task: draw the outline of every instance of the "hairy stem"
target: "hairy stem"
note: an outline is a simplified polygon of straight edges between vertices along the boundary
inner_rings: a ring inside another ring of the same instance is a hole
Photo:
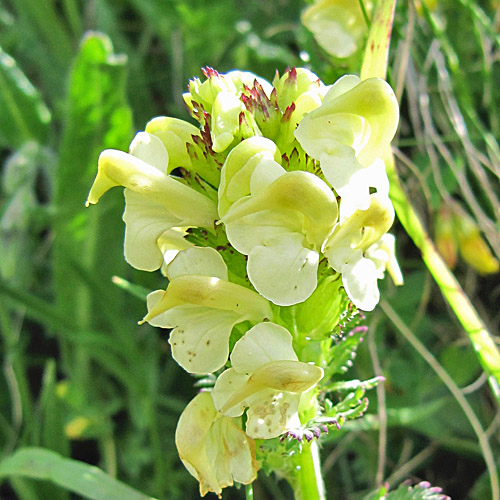
[[[326,495],[323,481],[321,471],[319,449],[317,442],[314,440],[303,444],[301,453],[296,455],[294,460],[296,468],[295,480],[292,485],[294,490],[295,500],[326,500]]]

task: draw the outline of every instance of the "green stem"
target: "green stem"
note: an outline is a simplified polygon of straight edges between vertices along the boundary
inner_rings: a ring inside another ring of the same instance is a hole
[[[364,0],[358,0],[359,2],[360,7],[362,11],[363,16],[367,26],[370,27],[371,22],[367,13],[366,8],[364,4]]]
[[[245,499],[248,500],[254,500],[253,489],[253,484],[251,483],[245,486]]]
[[[361,70],[361,80],[376,77],[385,78],[387,70],[389,48],[396,0],[378,0],[373,17],[363,59]]]
[[[302,445],[302,449],[301,453],[295,456],[295,462],[296,468],[295,481],[293,485],[295,500],[326,500],[326,495],[321,472],[319,449],[317,442],[313,439],[310,443],[306,442]]]
[[[410,237],[421,252],[423,260],[434,278],[445,298],[450,305],[458,319],[467,333],[482,366],[489,378],[490,385],[499,405],[500,403],[500,354],[494,341],[469,299],[452,273],[444,262],[427,233],[423,225],[407,197],[401,185],[395,168],[393,155],[389,154],[385,160],[388,175],[390,182],[390,196],[399,220]]]

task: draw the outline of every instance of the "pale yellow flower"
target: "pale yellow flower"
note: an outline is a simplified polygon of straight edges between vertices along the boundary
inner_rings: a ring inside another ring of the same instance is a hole
[[[142,322],[146,321],[155,326],[173,329],[168,340],[172,347],[172,357],[189,373],[211,373],[223,367],[229,357],[229,338],[234,325],[246,321],[255,323],[272,318],[272,312],[269,302],[250,289],[228,281],[227,267],[219,253],[215,249],[207,247],[193,247],[180,252],[167,267],[166,274],[170,281],[166,290],[160,290],[150,293],[147,300],[148,313]]]
[[[255,446],[253,441],[239,426],[239,419],[222,416],[215,408],[210,393],[205,392],[199,394],[190,402],[181,415],[176,430],[175,441],[179,456],[186,468],[200,483],[200,493],[202,497],[209,492],[214,492],[221,498],[222,489],[233,485],[233,480],[246,485],[251,483],[256,477],[258,467],[255,455]]]
[[[358,0],[319,0],[307,8],[301,16],[302,23],[312,32],[319,45],[328,53],[339,58],[347,58],[359,49],[368,31],[368,27],[364,17]],[[365,5],[369,15],[373,2],[365,0]]]
[[[191,245],[178,236],[187,226],[198,226],[211,228],[217,216],[216,207],[212,200],[182,183],[168,174],[169,155],[161,139],[155,135],[145,132],[139,132],[130,145],[130,153],[114,150],[106,150],[101,153],[98,164],[98,173],[88,196],[87,205],[96,204],[104,193],[115,186],[123,186],[126,204],[123,219],[126,225],[124,248],[125,258],[132,266],[140,270],[153,271],[161,267],[164,262],[163,250],[170,250],[168,261],[172,256],[172,250],[180,250]],[[178,248],[171,248],[176,240],[178,244]],[[183,157],[177,152],[176,158]]]
[[[380,299],[377,280],[383,278],[385,269],[388,270],[396,284],[402,284],[402,276],[395,256],[394,237],[386,234],[394,221],[394,210],[389,198],[376,193],[370,196],[370,206],[365,210],[358,210],[337,225],[325,244],[323,251],[333,269],[342,274],[342,282],[348,296],[357,307],[366,311],[372,311]]]
[[[317,273],[320,249],[337,220],[338,210],[335,196],[327,184],[314,174],[302,171],[286,172],[276,161],[272,141],[264,138],[251,138],[240,143],[229,155],[222,169],[219,196],[219,212],[226,229],[228,240],[235,249],[248,256],[247,274],[255,289],[265,298],[278,305],[289,305],[303,302],[313,293],[317,283]]]
[[[221,374],[217,380],[212,395],[216,408],[225,415],[235,417],[240,416],[247,407],[247,415],[246,432],[250,437],[262,439],[270,439],[300,425],[298,410],[302,393],[314,386],[323,377],[323,370],[319,367],[299,361],[293,349],[291,334],[283,327],[270,322],[258,324],[251,329],[235,344],[231,356],[232,367]]]
[[[383,79],[373,78],[362,81],[355,75],[346,75],[335,82],[323,99],[321,106],[305,115],[295,132],[295,137],[308,155],[320,162],[320,167],[326,179],[342,199],[343,211],[351,213],[368,208],[371,188],[375,188],[379,192],[388,192],[388,181],[384,166],[380,158],[389,146],[398,125],[399,113],[397,101],[391,88]]]

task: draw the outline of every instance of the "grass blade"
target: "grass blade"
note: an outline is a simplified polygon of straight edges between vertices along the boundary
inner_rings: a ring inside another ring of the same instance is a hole
[[[14,147],[18,148],[25,142],[29,140],[43,141],[47,134],[51,115],[41,98],[40,95],[17,65],[14,59],[4,52],[0,46],[0,110],[0,144],[10,148]]]
[[[145,495],[111,477],[98,468],[79,461],[65,458],[54,452],[40,448],[22,448],[0,463],[0,478],[15,477],[23,477],[50,481],[63,488],[92,500],[154,500],[153,498]]]

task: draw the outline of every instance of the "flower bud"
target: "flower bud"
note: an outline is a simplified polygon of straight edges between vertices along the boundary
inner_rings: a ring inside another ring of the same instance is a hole
[[[480,230],[476,222],[464,211],[460,209],[455,218],[455,225],[457,232],[458,242],[460,253],[466,263],[482,275],[490,274],[494,274],[498,272],[500,267],[498,260],[494,257],[485,241],[480,234]]]
[[[450,269],[455,267],[457,260],[457,243],[455,231],[455,227],[452,210],[446,204],[442,204],[437,214],[435,222],[435,240],[437,249]]]

